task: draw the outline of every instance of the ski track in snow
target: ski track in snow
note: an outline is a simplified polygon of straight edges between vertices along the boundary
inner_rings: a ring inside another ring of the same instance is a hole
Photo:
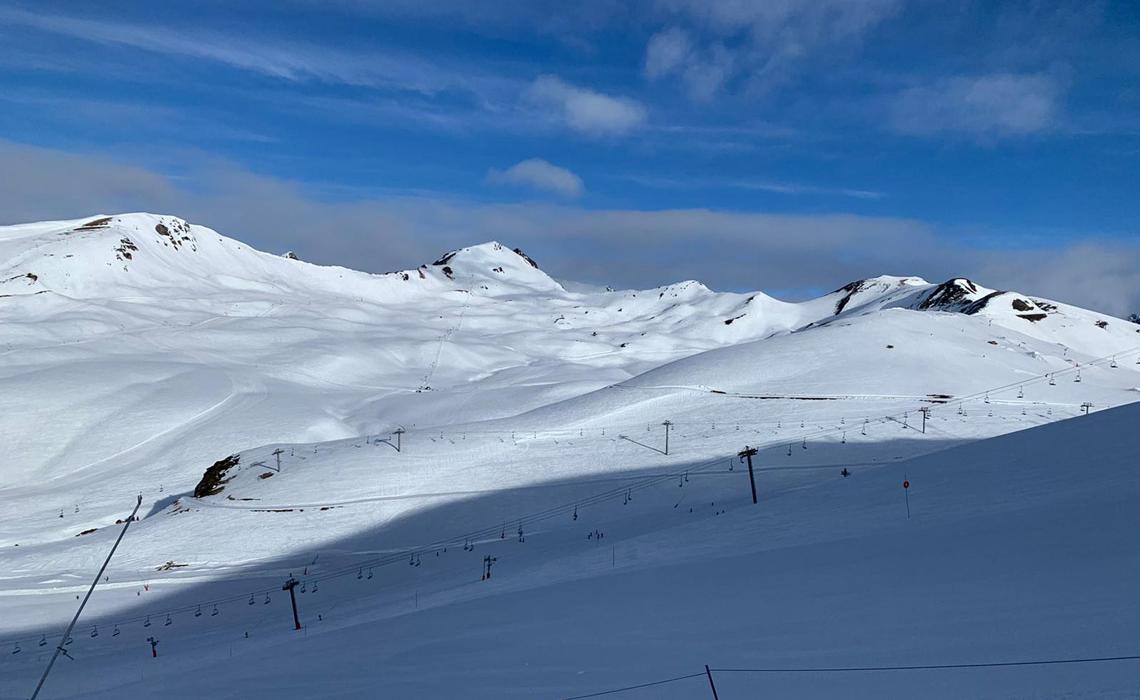
[[[719,667],[1094,654],[1133,649],[1137,619],[1130,592],[1140,565],[1132,546],[1137,485],[1126,447],[1136,415],[1140,327],[1089,311],[1006,292],[963,314],[992,291],[956,281],[934,286],[916,278],[876,278],[797,305],[758,294],[721,294],[689,281],[653,290],[571,293],[511,250],[493,242],[455,252],[451,280],[436,265],[378,276],[281,259],[168,216],[114,216],[105,229],[72,233],[82,220],[0,229],[0,281],[1,302],[0,435],[10,447],[0,481],[0,698],[23,697],[113,538],[127,501],[142,491],[145,505],[77,628],[73,663],[59,665],[48,685],[50,697],[201,696],[246,696],[253,687],[280,697],[560,697],[625,685],[710,662]],[[726,696],[838,697],[1125,697],[1134,690],[1127,666],[1087,671],[917,676],[874,680],[724,679]],[[194,500],[189,494],[207,466],[231,453],[240,457],[221,494]],[[322,592],[300,594],[304,633],[292,632],[279,586],[292,573]],[[760,507],[749,500],[746,468],[733,454],[752,445]],[[691,688],[659,686],[652,697],[692,697]],[[477,577],[485,554],[498,557],[491,582]],[[153,634],[163,641],[156,661],[144,640]],[[1018,304],[1035,307],[1045,318],[1026,321]],[[406,426],[400,453],[390,441],[396,426]],[[115,248],[127,237],[135,247],[127,260]],[[668,456],[661,422],[673,422]],[[265,470],[281,448],[281,471]],[[923,434],[920,407],[932,409]]]

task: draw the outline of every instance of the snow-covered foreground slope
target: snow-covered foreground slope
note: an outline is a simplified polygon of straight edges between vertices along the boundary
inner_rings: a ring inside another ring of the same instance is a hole
[[[143,510],[84,617],[73,651],[114,668],[96,681],[81,662],[56,692],[91,696],[158,673],[190,695],[231,682],[235,698],[279,672],[291,688],[311,652],[314,670],[373,648],[391,660],[371,674],[336,673],[347,694],[360,696],[398,661],[406,668],[390,682],[397,695],[449,697],[459,686],[487,697],[571,694],[593,683],[623,685],[639,665],[666,670],[721,635],[738,643],[769,623],[708,629],[673,584],[689,580],[707,599],[720,596],[700,571],[715,571],[729,593],[714,606],[744,607],[743,587],[767,585],[770,597],[800,587],[835,603],[856,596],[878,611],[894,593],[938,624],[938,608],[921,606],[909,584],[892,588],[850,560],[855,550],[889,572],[901,538],[930,526],[934,553],[905,555],[937,590],[937,548],[976,548],[974,586],[993,583],[972,529],[1014,546],[1023,492],[1040,514],[1085,506],[1068,482],[1084,472],[1060,459],[1078,445],[1101,462],[1121,461],[1119,436],[1099,436],[1136,411],[1096,412],[1140,400],[1140,326],[1045,300],[982,288],[965,279],[934,285],[916,278],[884,277],[853,283],[818,299],[794,305],[757,294],[716,293],[693,281],[647,291],[570,292],[522,255],[496,243],[465,248],[415,270],[373,275],[270,255],[176,218],[134,214],[0,228],[0,432],[7,449],[0,475],[0,635],[5,693],[19,695],[37,664],[108,549],[135,493],[143,493]],[[943,505],[896,532],[898,469],[973,474],[946,487]],[[1031,454],[1060,493],[1038,493],[1020,476],[1009,499],[992,503],[970,490]],[[837,645],[807,632],[786,660],[842,658],[823,652],[853,652],[856,627],[842,627]],[[294,639],[280,584],[292,573],[302,580],[303,643]],[[736,451],[754,445],[764,507],[753,510]],[[207,465],[236,454],[214,495],[191,497]],[[900,627],[867,649],[895,657],[910,632]],[[858,594],[822,594],[820,576],[861,583]],[[148,635],[162,638],[160,666],[142,665]],[[948,640],[919,635],[912,651],[949,652]],[[1112,549],[1097,566],[1107,572],[1130,563]],[[483,555],[495,556],[493,583],[478,581]],[[561,629],[573,630],[569,655],[553,654]],[[636,658],[613,654],[622,646],[657,650]],[[545,611],[531,627],[518,618],[525,609]],[[790,640],[794,607],[778,610]],[[748,649],[776,653],[756,632]],[[830,570],[821,551],[846,554]],[[400,638],[367,636],[391,624]]]
[[[307,576],[296,570],[309,589],[298,598],[305,629],[294,632],[287,601],[278,589],[246,601],[247,582],[183,588],[162,602],[182,609],[142,625],[147,604],[129,590],[112,588],[102,594],[128,604],[116,617],[93,617],[70,648],[76,660],[58,666],[51,697],[111,698],[127,694],[172,697],[566,697],[715,669],[750,669],[963,664],[1130,656],[1139,653],[1135,632],[1140,615],[1133,601],[1140,563],[1136,539],[1140,485],[1131,454],[1140,407],[1134,405],[978,442],[888,466],[854,468],[846,479],[830,468],[785,489],[776,471],[759,471],[760,504],[751,505],[744,473],[696,477],[679,487],[674,479],[636,491],[632,503],[600,502],[541,524],[519,542],[513,533],[422,557],[420,567],[399,563],[321,580],[319,560]],[[1140,660],[1005,668],[843,673],[717,671],[720,697],[1131,697]],[[33,681],[45,653],[31,638],[20,653],[3,657],[0,693],[17,698]],[[440,513],[429,509],[403,522],[375,529],[375,541],[396,544],[409,530],[437,529]],[[701,698],[708,688],[698,677],[618,697]],[[462,509],[472,522],[494,512],[503,494],[472,495]],[[491,580],[479,581],[480,559],[496,556]],[[216,616],[210,603],[197,618],[194,599],[223,598]],[[158,637],[160,658],[151,659],[146,637]],[[145,520],[133,535],[136,547],[147,540]],[[909,520],[901,481],[909,479]]]

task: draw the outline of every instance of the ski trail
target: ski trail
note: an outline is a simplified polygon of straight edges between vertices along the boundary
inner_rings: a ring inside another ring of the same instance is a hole
[[[449,327],[440,337],[436,350],[434,358],[430,365],[419,390],[429,390],[431,380],[438,366],[444,346],[461,327],[465,315],[469,307],[473,293],[467,290],[467,295],[457,318],[455,325]],[[469,288],[471,279],[469,279]]]

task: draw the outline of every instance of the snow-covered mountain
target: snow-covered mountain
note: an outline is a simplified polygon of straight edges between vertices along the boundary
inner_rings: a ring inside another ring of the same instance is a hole
[[[578,524],[602,491],[619,506],[590,523],[616,542],[636,542],[641,570],[657,568],[686,506],[701,523],[740,505],[739,464],[731,458],[746,445],[756,446],[766,494],[808,491],[846,466],[859,472],[1140,399],[1140,325],[1063,304],[958,278],[937,285],[915,277],[879,277],[853,282],[817,299],[792,304],[766,295],[716,292],[693,280],[649,290],[579,291],[548,276],[525,252],[492,242],[452,251],[415,269],[375,275],[266,253],[174,216],[126,214],[0,228],[0,435],[6,447],[0,482],[0,529],[0,640],[37,637],[45,623],[66,619],[77,587],[97,567],[133,494],[143,493],[145,517],[131,531],[90,614],[108,624],[149,615],[197,615],[205,601],[270,591],[287,574],[321,577],[337,603],[384,618],[406,613],[407,595],[425,592],[424,608],[598,574]],[[518,538],[540,552],[494,588],[469,588],[470,545],[493,551]],[[362,579],[395,555],[411,563],[378,598],[363,598],[342,581]],[[724,556],[723,548],[695,544],[683,557]],[[215,486],[192,496],[208,466],[217,463]],[[566,507],[556,523],[525,515]],[[433,568],[430,582],[407,573]],[[242,625],[261,624],[245,609]]]

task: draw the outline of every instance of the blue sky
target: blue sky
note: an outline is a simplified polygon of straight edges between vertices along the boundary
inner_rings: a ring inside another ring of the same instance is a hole
[[[991,286],[1019,288],[1117,312],[1139,310],[1140,6],[1126,2],[937,2],[909,0],[647,0],[643,2],[455,2],[282,0],[271,2],[0,2],[0,174],[9,185],[0,200],[2,222],[139,209],[177,213],[268,250],[296,249],[304,258],[379,271],[414,265],[447,248],[494,238],[525,247],[558,276],[603,284],[644,286],[695,276],[720,289],[760,288],[796,298],[873,274],[970,275]]]

